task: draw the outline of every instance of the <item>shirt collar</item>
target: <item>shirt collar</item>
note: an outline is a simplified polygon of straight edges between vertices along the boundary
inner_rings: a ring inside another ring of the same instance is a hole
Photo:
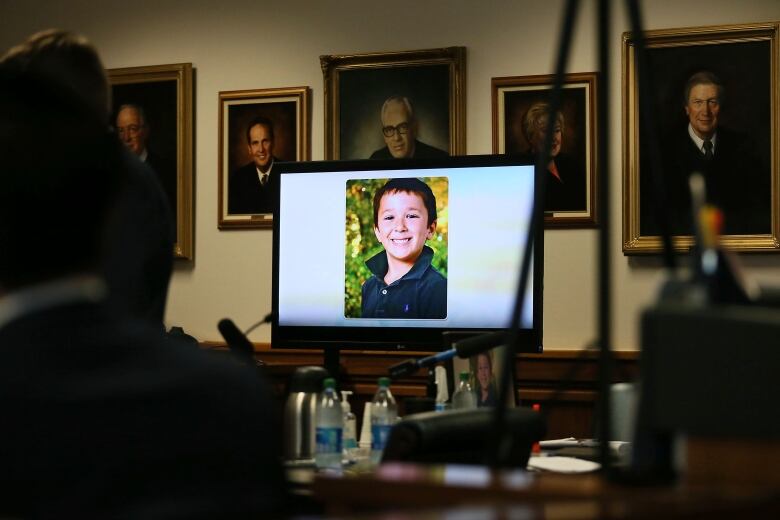
[[[259,167],[255,164],[256,171],[258,175],[258,179],[262,181],[263,175],[267,174],[270,181],[270,176],[271,174],[274,161],[273,157],[272,157],[267,171],[265,174],[261,171]]]
[[[433,256],[433,251],[429,246],[425,245],[421,253],[410,270],[398,280],[406,280],[420,278],[425,270],[431,263]],[[380,279],[384,279],[388,269],[387,253],[383,250],[365,262],[367,266],[372,273]]]
[[[694,131],[691,124],[689,122],[688,129],[688,133],[690,137],[698,149],[703,153],[705,152],[704,147],[704,140],[699,137]],[[712,142],[712,152],[715,152],[717,137],[717,132],[711,137],[710,141]]]
[[[148,157],[148,152],[146,148],[145,147],[141,154],[138,156],[141,162],[146,162]]]
[[[0,328],[17,319],[29,314],[66,303],[81,302],[97,302],[103,299],[106,293],[106,286],[103,280],[95,276],[89,275],[80,275],[43,283],[17,290],[4,296],[0,297]]]

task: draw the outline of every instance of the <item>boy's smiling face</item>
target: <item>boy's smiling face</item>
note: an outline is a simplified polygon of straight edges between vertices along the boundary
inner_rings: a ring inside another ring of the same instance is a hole
[[[428,223],[428,214],[421,196],[415,193],[396,191],[384,194],[380,201],[378,216],[378,222],[375,232],[377,238],[384,247],[388,256],[388,261],[396,260],[405,263],[413,264],[419,256],[427,239],[431,238],[435,232],[436,222]]]

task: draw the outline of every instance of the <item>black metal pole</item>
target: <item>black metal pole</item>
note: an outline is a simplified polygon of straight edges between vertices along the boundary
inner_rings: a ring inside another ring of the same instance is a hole
[[[604,472],[609,474],[611,469],[609,443],[611,436],[611,414],[610,391],[612,375],[611,342],[611,280],[610,199],[610,176],[611,170],[609,166],[610,120],[609,102],[610,98],[610,27],[611,21],[609,0],[598,0],[598,23],[599,87],[597,97],[597,109],[599,129],[597,143],[599,227],[598,255],[599,259],[598,306],[599,382],[599,405],[600,409],[599,440],[599,458]]]
[[[543,233],[545,188],[547,177],[546,169],[552,145],[554,122],[561,105],[561,92],[575,22],[580,0],[568,0],[565,9],[556,63],[556,74],[549,101],[550,109],[547,115],[547,129],[542,153],[538,155],[535,170],[535,193],[531,218],[524,248],[521,269],[511,323],[509,327],[509,338],[503,359],[501,376],[499,380],[499,393],[494,413],[492,433],[489,443],[489,465],[494,468],[500,467],[506,459],[513,440],[508,437],[506,430],[506,415],[507,397],[513,377],[514,363],[517,350],[524,306],[524,296],[528,281],[536,236]]]

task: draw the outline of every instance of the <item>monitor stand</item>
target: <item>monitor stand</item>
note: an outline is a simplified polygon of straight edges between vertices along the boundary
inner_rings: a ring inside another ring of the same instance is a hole
[[[337,347],[327,347],[323,350],[324,354],[324,359],[323,363],[324,367],[328,372],[330,377],[335,379],[339,388],[340,386],[340,349]]]

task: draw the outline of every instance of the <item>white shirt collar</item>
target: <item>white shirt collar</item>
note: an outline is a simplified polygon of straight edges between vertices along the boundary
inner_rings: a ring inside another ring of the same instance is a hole
[[[263,176],[264,174],[256,164],[255,165],[259,180],[262,181]],[[267,171],[266,173],[268,176],[270,181],[270,176],[272,171],[273,163],[273,158],[272,158]]]
[[[704,147],[704,140],[699,137],[694,131],[691,124],[689,122],[688,129],[688,134],[702,154],[706,153],[705,152]],[[716,147],[717,131],[710,140],[712,143],[712,151],[714,154]]]
[[[97,302],[104,298],[107,290],[104,281],[96,276],[88,275],[76,276],[58,279],[50,282],[46,282],[14,291],[0,298],[0,329],[12,321],[28,314],[66,303],[77,302]]]
[[[138,156],[141,162],[146,162],[146,161],[148,157],[148,152],[146,148],[145,147],[141,154]]]

